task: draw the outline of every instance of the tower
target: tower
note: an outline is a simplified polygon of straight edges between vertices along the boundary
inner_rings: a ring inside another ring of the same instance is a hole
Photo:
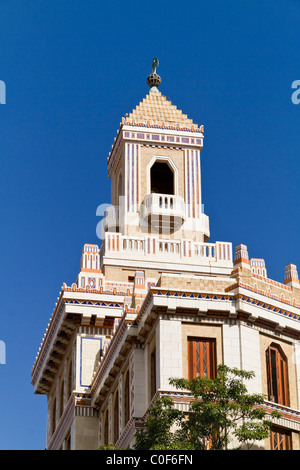
[[[114,272],[122,267],[124,281],[131,277],[129,269],[125,274],[125,267],[157,273],[157,263],[180,274],[184,270],[198,272],[201,265],[208,272],[228,273],[232,263],[232,251],[230,243],[207,243],[210,236],[209,218],[203,211],[201,188],[201,164],[200,157],[203,146],[204,136],[203,124],[199,127],[158,90],[161,80],[155,71],[159,61],[155,60],[155,66],[147,80],[150,90],[144,99],[122,121],[108,158],[108,173],[111,180],[111,205],[107,210],[103,221],[102,246],[100,251],[101,267],[105,276],[116,276]]]
[[[274,448],[279,441],[287,447],[300,448],[299,389],[300,292],[297,268],[294,264],[287,264],[284,283],[268,279],[264,258],[249,258],[246,244],[237,245],[233,262],[231,242],[210,241],[209,217],[204,214],[201,187],[201,158],[205,128],[196,124],[159,92],[161,78],[157,73],[158,61],[155,57],[147,83],[150,89],[143,100],[122,120],[107,160],[108,174],[111,181],[111,202],[102,221],[101,244],[84,244],[77,281],[70,286],[63,284],[32,370],[32,382],[35,393],[48,396],[47,449],[95,449],[108,444],[123,447],[133,446],[135,430],[142,425],[149,409],[156,397],[166,394],[172,397],[176,408],[187,410],[190,398],[184,391],[177,393],[168,381],[170,377],[195,377],[200,369],[210,377],[220,363],[256,372],[248,391],[266,394],[265,409],[271,410],[279,404],[283,414],[272,431],[271,438],[257,448]],[[205,357],[200,355],[200,350],[209,352]]]
[[[209,237],[209,219],[202,211],[200,154],[203,147],[204,131],[202,125],[200,128],[159,91],[160,77],[154,72],[147,79],[150,89],[147,95],[130,114],[123,118],[113,146],[108,158],[108,172],[112,183],[111,196],[112,208],[108,211],[105,229],[109,231],[118,231],[123,235],[143,236],[148,233],[158,234],[158,238],[182,238],[183,234],[195,241],[207,241]]]

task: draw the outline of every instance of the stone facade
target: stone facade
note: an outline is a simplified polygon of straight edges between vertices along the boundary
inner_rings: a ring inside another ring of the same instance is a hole
[[[203,212],[201,185],[200,157],[205,132],[173,105],[154,87],[129,116],[123,118],[108,159],[108,173],[111,180],[111,205],[104,216],[101,246],[89,244],[83,246],[80,269],[76,282],[70,286],[63,284],[32,370],[32,382],[35,393],[46,394],[48,398],[47,449],[95,449],[104,444],[113,444],[121,447],[133,445],[135,430],[142,425],[148,409],[155,397],[165,394],[172,396],[176,407],[188,410],[189,396],[178,392],[169,383],[169,377],[188,377],[190,364],[188,344],[194,338],[215,343],[215,363],[255,371],[255,376],[249,384],[249,392],[265,393],[266,397],[264,407],[268,412],[278,408],[282,417],[274,422],[274,431],[286,437],[286,447],[299,449],[300,413],[299,409],[300,337],[300,293],[297,267],[292,264],[286,266],[284,284],[270,279],[263,259],[249,258],[247,246],[240,244],[233,255],[231,242],[207,242],[210,236],[209,219]],[[268,358],[273,356],[281,360],[286,373],[277,383],[283,394],[273,392],[269,370],[273,363]],[[270,449],[275,444],[270,439],[258,444],[259,448]]]

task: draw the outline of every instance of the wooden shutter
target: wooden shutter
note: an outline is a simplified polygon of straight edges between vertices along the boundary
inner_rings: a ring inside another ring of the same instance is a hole
[[[190,380],[199,376],[201,377],[214,378],[216,375],[216,344],[215,339],[209,338],[188,338],[188,364],[189,380]]]
[[[268,392],[268,396],[269,400],[283,405],[288,406],[289,404],[288,383],[287,366],[287,360],[281,349],[279,345],[271,344],[266,353],[267,370]]]
[[[291,450],[291,436],[290,432],[282,429],[276,428],[272,428],[271,431],[270,435],[271,441],[271,450]]]

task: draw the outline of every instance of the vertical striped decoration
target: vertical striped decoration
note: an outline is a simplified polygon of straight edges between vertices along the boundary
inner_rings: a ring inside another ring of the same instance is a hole
[[[125,145],[125,159],[126,163],[125,168],[125,181],[127,181],[127,192],[126,196],[127,208],[127,212],[129,212],[130,206],[130,196],[129,198],[130,192],[130,175],[129,171],[130,165],[129,148],[129,144],[127,142]]]
[[[137,212],[139,207],[140,200],[139,193],[139,170],[140,162],[139,164],[140,149],[138,144],[131,144],[127,143],[125,148],[126,168],[125,176],[127,183],[127,212]]]
[[[201,183],[200,160],[200,151],[192,149],[185,149],[185,170],[186,192],[187,216],[189,218],[200,218],[201,214]]]

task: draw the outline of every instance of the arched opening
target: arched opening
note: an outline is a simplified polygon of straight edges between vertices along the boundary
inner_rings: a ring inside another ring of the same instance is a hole
[[[174,175],[172,170],[169,165],[165,162],[160,161],[156,161],[151,168],[150,172],[151,188],[151,193],[156,193],[163,194],[174,195]]]

